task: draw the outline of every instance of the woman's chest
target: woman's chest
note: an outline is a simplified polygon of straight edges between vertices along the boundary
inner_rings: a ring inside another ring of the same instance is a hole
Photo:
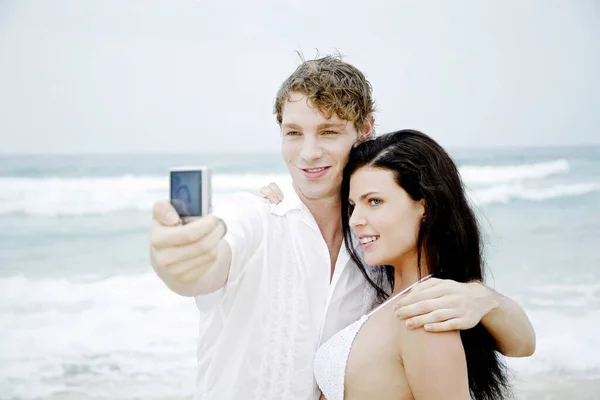
[[[345,400],[371,399],[392,400],[408,400],[413,398],[407,382],[403,365],[399,356],[399,330],[397,324],[404,323],[396,319],[390,309],[383,309],[373,315],[366,321],[357,334],[351,348],[346,366],[345,383]]]

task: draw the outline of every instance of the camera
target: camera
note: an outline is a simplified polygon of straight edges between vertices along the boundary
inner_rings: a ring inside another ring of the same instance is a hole
[[[212,205],[211,168],[204,166],[192,166],[188,167],[178,167],[170,168],[170,200],[184,224],[198,218],[208,215],[212,212]]]

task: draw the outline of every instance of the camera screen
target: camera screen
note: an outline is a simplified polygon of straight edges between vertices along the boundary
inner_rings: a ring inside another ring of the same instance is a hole
[[[171,200],[173,205],[181,217],[194,216],[201,216],[202,204],[201,205],[202,181],[202,171],[171,171]]]

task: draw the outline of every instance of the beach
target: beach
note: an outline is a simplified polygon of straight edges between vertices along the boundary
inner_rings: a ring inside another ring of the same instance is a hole
[[[214,208],[224,196],[239,190],[257,191],[264,184],[287,181],[286,169],[278,154],[190,154],[186,155],[9,156],[0,156],[0,249],[0,400],[190,399],[194,389],[197,333],[201,318],[192,299],[181,297],[169,291],[152,271],[148,257],[148,240],[152,203],[168,196],[168,167],[180,165],[201,164],[213,166]],[[530,317],[537,332],[537,351],[531,358],[507,360],[514,377],[516,399],[600,399],[600,207],[600,147],[575,148],[450,150],[465,181],[485,234],[486,284],[521,303]]]
[[[522,382],[518,384],[515,390],[515,399],[524,400],[560,400],[569,398],[580,400],[595,400],[600,398],[600,378],[584,379],[574,376],[557,374],[548,376],[547,375],[533,376],[529,377],[526,382]],[[59,393],[45,398],[49,400],[103,400],[107,397],[94,397],[81,393]],[[150,397],[143,398],[155,400],[189,400],[191,396],[167,397]],[[125,400],[133,398],[125,395],[125,397],[110,398],[116,400]]]

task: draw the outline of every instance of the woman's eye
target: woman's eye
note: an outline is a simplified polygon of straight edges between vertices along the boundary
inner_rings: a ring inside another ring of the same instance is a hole
[[[338,132],[334,131],[324,131],[324,134],[329,135],[338,135]]]
[[[383,202],[379,199],[371,199],[370,198],[369,203],[372,206],[376,206],[381,204]]]

